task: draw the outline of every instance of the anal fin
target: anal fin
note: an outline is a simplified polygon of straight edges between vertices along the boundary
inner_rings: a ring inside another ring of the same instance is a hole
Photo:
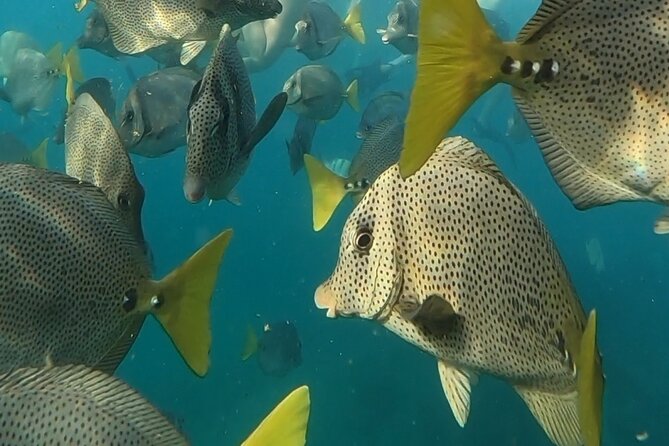
[[[116,343],[94,367],[96,369],[102,371],[107,374],[112,375],[121,363],[134,343],[141,329],[145,319],[145,315],[135,317]]]
[[[180,62],[182,65],[186,65],[190,63],[193,59],[199,55],[205,47],[207,43],[206,41],[188,41],[183,44],[181,53],[180,58]]]
[[[438,360],[438,368],[442,386],[452,411],[457,422],[461,428],[465,426],[469,414],[470,406],[471,381],[476,377],[473,373],[453,366],[448,364],[442,360]]]
[[[578,415],[578,395],[576,391],[565,394],[554,394],[520,386],[513,386],[527,405],[531,412],[553,443],[559,446],[579,446],[583,445]]]

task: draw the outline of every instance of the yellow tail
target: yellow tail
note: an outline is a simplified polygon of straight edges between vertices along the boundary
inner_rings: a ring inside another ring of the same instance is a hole
[[[358,80],[354,79],[347,88],[346,93],[346,100],[348,104],[352,107],[355,112],[360,112],[360,107],[358,89]]]
[[[47,157],[48,139],[46,137],[34,151],[32,151],[29,157],[29,164],[40,168],[47,169],[48,167]]]
[[[242,354],[242,360],[245,361],[255,354],[258,349],[258,339],[251,325],[247,326],[247,333],[245,341],[244,348]]]
[[[65,74],[66,78],[66,100],[69,113],[76,100],[75,91],[75,82],[83,82],[84,76],[80,64],[79,54],[75,47],[72,47],[65,56],[62,63],[62,70]]]
[[[211,342],[210,313],[210,304],[221,260],[233,233],[230,229],[221,233],[196,252],[193,256],[158,283],[152,296],[144,296],[154,300],[150,308],[170,337],[185,361],[197,375],[202,376],[207,372],[209,365],[209,353]]]
[[[350,9],[344,21],[344,28],[349,35],[355,40],[361,44],[366,44],[366,39],[365,34],[363,26],[361,22],[361,7],[360,2],[356,2]]]
[[[276,407],[261,423],[251,435],[243,442],[241,446],[302,446],[306,444],[306,434],[310,410],[310,399],[309,388],[306,386],[302,386],[292,392],[281,402]]]
[[[582,436],[586,446],[599,446],[601,442],[604,383],[604,378],[602,370],[601,358],[597,346],[596,334],[597,318],[596,311],[594,310],[590,313],[586,327],[582,336],[579,354],[577,359],[579,408],[579,418]]]
[[[63,52],[63,46],[61,42],[57,42],[45,55],[45,56],[49,61],[53,68],[61,69],[64,57]]]
[[[417,79],[413,90],[404,138],[404,146],[399,163],[401,175],[405,178],[416,172],[429,158],[448,131],[452,128],[474,100],[499,81],[501,74],[500,68],[506,56],[506,46],[502,43],[486,20],[476,0],[420,0],[420,11],[417,65]]]
[[[317,159],[309,154],[304,154],[304,162],[312,191],[313,213],[313,227],[315,231],[320,231],[328,222],[336,209],[347,193],[345,186],[347,180],[332,172]]]

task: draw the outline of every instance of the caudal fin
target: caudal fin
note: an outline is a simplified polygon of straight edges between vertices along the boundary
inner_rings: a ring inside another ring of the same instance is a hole
[[[361,7],[360,2],[356,2],[356,3],[352,5],[344,21],[344,27],[347,33],[355,40],[361,44],[366,44],[366,38],[363,26],[361,22]]]
[[[313,210],[313,227],[315,231],[320,231],[328,222],[336,209],[347,193],[345,185],[346,180],[329,170],[316,158],[308,154],[304,154],[304,163],[308,176],[312,194]]]
[[[34,166],[45,169],[48,168],[47,157],[47,151],[49,138],[45,138],[40,144],[34,151],[32,151],[29,157],[29,163]]]
[[[500,69],[505,59],[505,47],[488,23],[475,0],[421,0],[420,11],[417,68],[417,79],[413,90],[404,139],[404,147],[399,164],[401,175],[405,178],[416,172],[427,160],[443,138],[475,99],[500,80]]]
[[[347,88],[346,93],[346,100],[348,104],[352,107],[355,112],[360,112],[358,80],[354,79]]]
[[[158,301],[152,305],[152,311],[171,338],[176,347],[186,362],[197,375],[202,376],[207,372],[209,365],[209,353],[211,342],[210,313],[210,304],[222,258],[232,236],[232,230],[228,229],[210,241],[189,259],[158,283],[156,295],[153,299]]]
[[[261,423],[251,435],[240,446],[303,446],[306,442],[306,435],[310,410],[310,395],[308,386],[302,386],[292,392],[282,401],[276,407]]]
[[[579,413],[579,418],[582,436],[586,446],[599,446],[601,442],[604,383],[604,378],[602,370],[601,358],[597,346],[596,334],[597,318],[596,311],[594,310],[590,313],[586,327],[582,336],[577,366],[578,379]]]

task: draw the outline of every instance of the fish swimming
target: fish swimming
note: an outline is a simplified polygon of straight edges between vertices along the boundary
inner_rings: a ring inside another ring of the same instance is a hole
[[[360,3],[354,3],[351,7],[347,16],[343,21],[330,5],[322,1],[312,1],[308,3],[301,19],[295,25],[296,32],[293,41],[297,51],[303,54],[312,61],[327,57],[335,51],[341,41],[348,35],[361,44],[365,44],[365,36],[363,27],[361,23],[361,10]]]
[[[373,126],[363,141],[358,152],[352,161],[346,177],[340,176],[336,173],[331,171],[313,156],[306,154],[304,160],[312,192],[313,210],[313,227],[315,231],[320,231],[328,222],[338,206],[346,196],[350,195],[355,203],[359,201],[379,175],[398,161],[402,147],[404,128],[403,122],[395,116],[390,116]]]
[[[664,99],[669,93],[663,83],[665,78],[652,73],[666,73],[669,68],[669,59],[657,56],[665,47],[669,33],[661,24],[669,20],[669,12],[666,0],[643,0],[631,7],[629,2],[588,0],[556,2],[544,1],[535,15],[525,26],[514,42],[504,42],[497,37],[474,0],[421,0],[421,17],[430,17],[419,24],[418,76],[407,121],[404,149],[400,163],[403,176],[411,175],[422,165],[444,134],[451,129],[473,101],[496,83],[505,82],[512,86],[515,100],[532,129],[547,164],[557,183],[578,210],[623,201],[649,201],[669,205],[669,158],[664,156],[664,141],[669,135],[665,122],[668,114]]]
[[[256,122],[255,101],[250,81],[230,28],[227,24],[222,30],[219,42],[201,80],[194,86],[188,107],[187,144],[186,165],[183,190],[185,198],[192,203],[200,202],[205,195],[212,200],[227,199],[233,203],[238,201],[234,188],[248,168],[253,150],[275,125],[283,112],[286,102],[286,95],[281,93],[274,97],[259,120]]]
[[[0,428],[0,438],[13,439],[12,446],[30,446],[42,444],[168,445],[189,445],[188,441],[169,420],[126,383],[117,378],[81,365],[68,365],[63,367],[25,368],[15,370],[0,377],[0,418],[6,421]],[[290,393],[265,419],[243,444],[247,446],[259,446],[271,444],[281,444],[287,446],[304,446],[310,407],[309,388],[303,385]]]
[[[295,325],[290,321],[280,321],[265,325],[260,339],[257,338],[253,329],[249,327],[244,351],[241,359],[246,360],[255,355],[259,365],[264,374],[271,376],[280,377],[286,376],[289,372],[300,365],[302,361],[302,356],[301,351],[302,345]]]
[[[36,167],[47,168],[47,157],[48,139],[43,140],[37,148],[31,150],[20,140],[13,134],[6,132],[0,132],[0,163],[28,164]]]
[[[5,372],[20,367],[39,367],[47,356],[53,365],[82,364],[110,372],[117,367],[134,341],[134,336],[147,314],[153,314],[159,321],[190,368],[201,377],[208,370],[211,339],[209,308],[221,259],[232,234],[230,230],[222,232],[161,281],[151,281],[149,260],[103,190],[65,175],[24,165],[0,164],[0,172],[0,233],[0,335],[0,371]]]
[[[357,88],[358,82],[354,79],[346,89],[338,76],[330,67],[323,65],[308,65],[299,69],[285,82],[283,90],[288,96],[287,107],[299,115],[313,120],[322,121],[331,119],[338,113],[344,100],[357,112],[359,109],[358,92]]]
[[[10,30],[3,32],[0,36],[0,77],[6,77],[13,64],[17,53],[19,49],[27,48],[35,50],[39,50],[39,46],[35,40],[29,35],[19,31]]]
[[[181,63],[185,66],[204,49],[206,42],[217,38],[223,25],[227,23],[234,29],[238,29],[250,22],[275,17],[281,12],[282,8],[279,0],[243,0],[228,2],[221,13],[212,15],[197,6],[199,0],[137,0],[130,2],[119,2],[115,0],[94,0],[104,17],[114,45],[122,54],[136,54],[175,41],[182,42]],[[90,0],[80,0],[75,7],[80,11],[88,4]]]
[[[395,164],[376,180],[349,217],[342,232],[338,263],[332,275],[315,291],[315,304],[330,316],[359,317],[381,323],[392,332],[436,358],[442,386],[457,421],[463,427],[469,415],[471,383],[482,372],[500,378],[513,386],[554,444],[562,446],[598,445],[601,417],[603,378],[596,343],[594,313],[587,319],[556,248],[532,206],[503,175],[487,154],[462,137],[445,139],[418,173],[404,180]]]
[[[375,96],[368,104],[363,113],[355,136],[360,139],[365,139],[373,128],[381,122],[389,118],[394,118],[399,121],[404,121],[408,110],[408,104],[406,96],[400,92],[394,91],[386,91]]]
[[[119,112],[118,123],[118,132],[124,145],[129,152],[147,157],[159,157],[165,155],[186,144],[187,110],[192,90],[201,76],[187,67],[169,67],[141,77],[130,90]]]
[[[377,29],[377,33],[381,36],[381,39],[384,44],[390,44],[394,46],[403,54],[416,54],[418,47],[418,5],[416,0],[398,0],[389,13],[387,17],[388,26],[384,29]]]
[[[411,55],[403,55],[387,62],[383,62],[378,59],[374,62],[363,65],[356,66],[346,71],[346,78],[350,81],[357,80],[358,84],[359,94],[362,97],[367,97],[373,93],[384,84],[390,81],[398,70],[402,67],[412,63],[415,57]]]
[[[313,141],[318,123],[311,119],[299,116],[294,129],[292,139],[289,141],[286,140],[286,144],[289,155],[291,171],[294,176],[304,165],[303,156],[310,153]]]

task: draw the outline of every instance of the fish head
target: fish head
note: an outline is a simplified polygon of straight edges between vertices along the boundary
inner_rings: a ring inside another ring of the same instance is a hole
[[[269,19],[277,17],[283,10],[283,7],[279,0],[232,0],[236,8],[240,13],[246,16],[253,21]]]
[[[327,316],[361,317],[367,319],[385,321],[399,298],[403,285],[403,272],[398,256],[395,207],[389,193],[377,193],[382,188],[373,186],[348,218],[341,236],[338,262],[332,275],[315,292],[315,303],[318,308],[327,310]]]
[[[118,132],[124,146],[129,150],[135,146],[141,141],[145,134],[145,123],[143,117],[141,100],[137,89],[133,89],[129,94],[120,112],[119,121]]]
[[[287,101],[287,108],[295,107],[299,103],[302,98],[301,79],[301,72],[299,71],[295,73],[284,83],[283,90],[288,96]]]
[[[79,48],[97,48],[110,38],[110,35],[108,27],[103,15],[100,11],[96,9],[91,13],[87,19],[83,33],[77,40],[77,44]]]
[[[145,197],[145,193],[144,189],[135,176],[134,171],[132,171],[113,179],[114,183],[106,192],[109,196],[110,200],[134,235],[138,243],[144,254],[148,254],[148,246],[144,238],[141,215]]]
[[[405,37],[407,37],[408,33],[406,25],[406,17],[397,5],[389,14],[387,18],[388,22],[388,25],[381,37],[381,39],[384,44],[388,44]]]

